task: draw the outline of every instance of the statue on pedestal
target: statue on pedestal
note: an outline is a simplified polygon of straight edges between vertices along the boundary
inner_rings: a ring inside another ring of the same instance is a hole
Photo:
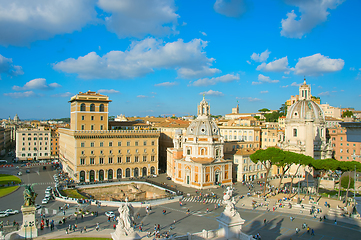
[[[31,185],[25,185],[25,189],[23,193],[24,197],[24,207],[33,206],[35,205],[35,200],[37,196],[33,188],[33,184]]]
[[[118,209],[119,214],[120,214],[118,218],[117,216],[118,223],[116,227],[116,230],[111,235],[114,240],[127,239],[140,239],[138,234],[134,231],[133,225],[134,221],[134,210],[133,206],[129,203],[128,202],[126,198],[126,202],[121,204],[119,208]]]

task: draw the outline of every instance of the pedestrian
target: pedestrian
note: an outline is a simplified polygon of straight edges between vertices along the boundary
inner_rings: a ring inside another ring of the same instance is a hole
[[[86,232],[86,226],[84,226],[84,232]]]
[[[307,233],[309,234],[310,233],[310,229],[307,225]]]
[[[173,224],[175,225],[176,221],[174,218]]]
[[[140,224],[139,228],[139,232],[142,232],[142,226]]]
[[[116,224],[114,224],[113,227],[113,229],[116,229]]]
[[[314,229],[311,230],[311,235],[314,235]]]
[[[265,219],[264,219],[264,223],[265,225],[267,220]]]
[[[299,230],[300,232],[299,228],[296,227],[296,234],[298,234]]]
[[[209,211],[208,207],[206,210],[207,214]]]
[[[335,218],[334,224],[337,225],[337,222]]]

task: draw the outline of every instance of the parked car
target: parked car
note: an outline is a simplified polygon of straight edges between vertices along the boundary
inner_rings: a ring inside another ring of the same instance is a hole
[[[8,209],[4,212],[7,213],[10,215],[18,214],[19,212],[19,210]]]
[[[109,211],[105,212],[105,214],[108,218],[109,217],[113,218],[115,215],[113,211]]]
[[[27,168],[26,173],[30,173],[30,169],[28,169]]]
[[[50,201],[49,200],[48,198],[44,198],[42,201],[42,204],[46,204]]]
[[[42,206],[38,204],[36,204],[36,210],[37,210],[41,208],[42,208]]]
[[[6,217],[10,215],[4,211],[1,211],[0,213],[0,217]]]
[[[18,176],[22,176],[22,172],[18,172],[17,174]]]
[[[167,180],[171,180],[171,176],[170,178],[168,175]]]

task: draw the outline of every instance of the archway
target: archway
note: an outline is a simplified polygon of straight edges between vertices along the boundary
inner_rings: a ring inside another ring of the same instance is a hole
[[[99,179],[98,177],[99,181],[104,181],[104,170],[99,170]]]
[[[128,167],[126,170],[126,176],[127,178],[130,177],[130,169]]]
[[[117,179],[121,179],[122,177],[122,169],[118,168],[120,169],[117,169]]]
[[[151,174],[155,174],[155,167],[153,165],[151,168]]]
[[[139,175],[139,169],[138,168],[134,168],[134,177],[138,177]]]
[[[93,170],[92,169],[89,173],[89,180],[90,182],[94,182],[95,180],[95,171]]]
[[[145,167],[143,167],[142,171],[142,175],[143,177],[147,175],[147,168]]]
[[[79,178],[80,182],[85,182],[85,171],[81,171],[80,174],[80,180]]]
[[[108,180],[112,180],[113,178],[113,171],[114,170],[110,169],[108,171]]]

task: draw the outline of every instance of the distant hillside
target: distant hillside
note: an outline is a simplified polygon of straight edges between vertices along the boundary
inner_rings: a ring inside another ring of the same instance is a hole
[[[70,118],[61,118],[59,119],[50,119],[47,121],[62,121],[66,123],[70,123]]]

